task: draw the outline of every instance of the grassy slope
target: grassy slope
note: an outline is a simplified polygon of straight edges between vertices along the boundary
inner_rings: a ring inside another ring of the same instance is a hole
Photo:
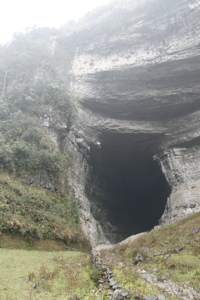
[[[89,275],[89,255],[77,252],[61,252],[66,249],[66,243],[71,240],[75,247],[84,242],[81,238],[79,229],[75,214],[73,214],[73,202],[61,201],[62,195],[20,183],[6,174],[0,173],[0,249],[0,299],[16,300],[21,299],[63,299],[75,293],[82,299],[104,299],[103,294],[92,294],[88,291],[96,288]],[[154,294],[159,292],[158,288],[141,280],[137,272],[138,268],[152,273],[153,269],[158,269],[156,276],[164,275],[179,285],[186,284],[198,291],[200,283],[200,212],[168,226],[158,227],[131,243],[118,245],[112,252],[106,251],[102,252],[103,259],[112,267],[115,278],[123,287],[144,295]],[[183,250],[176,254],[172,254],[165,260],[163,255],[155,256],[154,253],[169,249],[174,249],[183,246]],[[132,263],[138,252],[145,258],[144,262],[136,266]],[[58,250],[58,253],[17,250],[15,249],[41,250],[46,251]],[[33,282],[37,284],[37,289],[32,287]],[[193,235],[195,227],[198,231]],[[147,252],[144,248],[150,248]],[[30,279],[25,281],[25,277]],[[66,212],[63,211],[66,206]],[[84,265],[75,265],[79,263]]]
[[[115,278],[124,286],[125,286],[134,292],[137,292],[143,295],[148,294],[152,294],[158,291],[156,287],[151,286],[140,279],[137,273],[137,269],[145,270],[153,274],[153,269],[158,269],[156,275],[158,276],[163,275],[170,279],[177,284],[181,286],[185,284],[189,287],[193,287],[197,291],[199,291],[200,281],[200,213],[197,213],[173,224],[156,228],[147,234],[142,236],[132,243],[117,246],[113,252],[111,253],[107,250],[102,251],[102,258],[110,265],[113,270]],[[182,246],[185,248],[177,254],[171,254],[165,261],[164,255],[154,256],[154,253],[169,249],[174,249]],[[144,262],[135,266],[133,263],[138,252],[145,258]],[[194,228],[199,228],[198,232],[192,235],[192,232]],[[168,297],[168,299],[179,299],[177,298],[172,298]],[[145,248],[150,248],[147,252]]]
[[[66,194],[52,192],[37,187],[33,187],[22,183],[11,177],[6,174],[0,173],[0,232],[1,236],[0,243],[0,247],[33,249],[45,247],[45,243],[41,244],[43,240],[51,240],[58,241],[58,244],[62,244],[61,241],[68,246],[74,244],[74,247],[80,246],[87,243],[81,232],[78,221],[78,209],[75,200],[70,197]],[[15,241],[13,244],[13,238]]]
[[[14,250],[0,249],[0,300],[22,300],[31,299],[45,300],[58,299],[56,300],[67,299],[71,295],[75,294],[82,299],[98,299],[95,295],[88,292],[92,289],[96,289],[89,276],[89,255],[78,252],[42,252],[34,251]]]
[[[187,283],[196,290],[198,290],[200,281],[200,266],[199,262],[200,258],[200,231],[194,234],[192,234],[194,228],[200,228],[200,212],[171,225],[159,227],[144,235],[132,243],[118,245],[113,251],[103,250],[101,253],[104,261],[108,263],[113,271],[115,279],[125,288],[127,288],[144,296],[153,294],[160,293],[159,289],[140,279],[136,269],[145,270],[151,273],[154,268],[158,269],[157,276],[164,275],[180,285]],[[0,249],[0,299],[5,300],[38,299],[42,300],[61,299],[68,299],[70,295],[76,294],[81,299],[90,300],[97,299],[104,299],[105,290],[99,294],[91,293],[90,290],[98,291],[95,285],[91,280],[89,274],[90,269],[89,260],[89,255],[79,252],[53,252]],[[154,257],[153,253],[169,249],[177,248],[181,246],[185,246],[183,250],[176,254],[172,254],[165,262],[163,255]],[[44,249],[45,245],[47,250],[56,249],[56,244],[51,241],[38,241],[37,248]],[[133,263],[135,256],[139,251],[146,260],[142,263],[135,266]],[[15,236],[14,240],[10,239],[11,247],[21,245],[26,242]],[[149,249],[150,259],[144,249],[144,247]],[[167,296],[167,300],[179,299]],[[6,236],[5,240],[8,246],[10,245]],[[5,236],[1,235],[1,244]],[[57,249],[62,249],[57,244]],[[23,248],[27,248],[26,243]]]

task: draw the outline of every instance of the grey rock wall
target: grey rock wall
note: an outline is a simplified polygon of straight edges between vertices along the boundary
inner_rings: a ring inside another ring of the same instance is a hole
[[[78,122],[75,127],[72,128],[70,133],[66,135],[65,139],[62,142],[62,151],[65,153],[71,154],[72,160],[72,166],[69,170],[69,185],[71,190],[71,194],[74,196],[78,203],[80,221],[82,230],[85,235],[90,241],[93,247],[98,244],[103,244],[108,242],[105,236],[101,226],[97,220],[96,220],[91,212],[91,203],[88,198],[85,191],[89,173],[89,166],[88,162],[90,154],[90,146],[84,133],[82,126]],[[79,116],[79,122],[81,119],[81,112]]]
[[[200,185],[199,187],[200,179],[200,150],[199,146],[188,148],[175,148],[164,151],[160,156],[159,159],[163,173],[164,173],[169,183],[172,188],[172,192],[167,202],[166,208],[164,213],[161,219],[161,223],[170,223],[179,218],[184,217],[200,210]]]
[[[84,42],[77,45],[77,50],[70,73],[71,79],[71,89],[81,100],[78,120],[71,134],[65,141],[65,151],[69,150],[73,152],[75,157],[75,164],[71,174],[72,185],[81,209],[81,217],[83,230],[90,238],[94,244],[105,242],[105,236],[100,223],[94,216],[98,215],[98,210],[106,214],[94,195],[106,194],[104,189],[99,187],[99,183],[91,178],[91,148],[97,156],[103,144],[109,145],[109,139],[114,140],[114,147],[121,147],[128,143],[144,145],[143,149],[151,151],[152,156],[159,165],[171,189],[161,221],[163,223],[169,223],[177,219],[195,212],[200,209],[200,106],[200,52],[200,2],[196,0],[173,1],[168,4],[164,1],[150,0],[135,8],[130,21],[126,26],[111,33],[104,30],[87,38]],[[89,184],[91,190],[96,190],[90,200],[86,189]],[[113,224],[107,225],[105,220],[104,229]],[[92,213],[91,207],[96,207]],[[104,200],[108,196],[104,195]]]

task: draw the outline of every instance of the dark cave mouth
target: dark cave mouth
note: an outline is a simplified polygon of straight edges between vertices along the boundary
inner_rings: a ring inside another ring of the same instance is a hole
[[[169,186],[157,162],[153,158],[153,153],[150,142],[136,141],[134,136],[113,136],[104,140],[100,149],[91,149],[90,165],[91,167],[90,179],[87,185],[86,191],[91,202],[91,212],[96,220],[99,221],[106,236],[110,242],[118,242],[126,238],[131,235],[150,230],[159,224],[159,220],[163,214],[166,203],[171,191]]]

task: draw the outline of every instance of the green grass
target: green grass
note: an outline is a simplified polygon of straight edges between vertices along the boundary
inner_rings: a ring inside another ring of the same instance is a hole
[[[97,295],[90,293],[90,290],[96,290],[95,284],[94,284],[89,275],[89,255],[79,252],[44,252],[34,251],[16,250],[0,249],[0,300],[25,300],[29,299],[36,300],[48,300],[55,299],[57,300],[68,299],[70,295],[76,294],[80,299],[103,299],[102,295]]]
[[[118,267],[120,266],[115,266],[113,269],[114,278],[116,279],[123,288],[127,289],[133,292],[136,292],[142,295],[157,294],[159,291],[155,286],[151,285],[140,278],[138,274],[137,273],[132,271],[132,269],[128,267],[124,268]]]
[[[67,249],[66,245],[63,241],[59,240],[33,240],[31,241],[27,239],[20,236],[21,235],[5,234],[1,233],[0,238],[0,248],[8,249],[25,250],[29,250],[48,251],[63,251]],[[82,250],[86,250],[88,249],[84,249]]]
[[[122,244],[117,246],[111,253],[107,250],[102,251],[102,256],[106,261],[113,271],[115,277],[124,287],[128,288],[132,291],[140,293],[142,295],[152,294],[158,292],[157,288],[148,284],[140,279],[137,272],[138,269],[147,271],[152,273],[154,269],[158,269],[156,276],[164,275],[178,285],[182,286],[189,283],[189,286],[193,288],[197,291],[199,290],[200,282],[200,230],[197,234],[192,234],[193,227],[200,227],[200,213],[196,213],[173,224],[159,227],[144,235],[128,245]],[[154,253],[169,249],[174,249],[182,246],[185,248],[182,251],[172,254],[165,261],[164,255],[154,256]],[[134,259],[138,252],[144,257],[144,261],[138,265],[134,266]],[[142,248],[149,248],[148,253]],[[119,267],[120,263],[123,263],[123,267]],[[168,297],[168,299],[178,299],[176,298],[172,298]]]
[[[27,249],[27,247],[33,249],[38,246],[38,241],[54,240],[55,241],[65,243],[66,246],[82,249],[85,247],[89,248],[89,244],[82,233],[79,225],[78,208],[75,200],[66,193],[53,192],[44,189],[23,184],[7,174],[3,173],[0,173],[0,234],[3,234],[0,240],[0,247]],[[15,243],[11,242],[14,238]]]
[[[89,300],[98,299],[96,300],[105,299],[105,291],[96,294],[97,288],[94,278],[95,274],[91,274],[91,268],[89,262],[89,254],[83,253],[77,251],[73,252],[59,251],[50,252],[44,251],[34,251],[33,249],[62,250],[65,244],[56,241],[44,240],[38,240],[31,243],[16,235],[12,235],[1,234],[0,245],[8,248],[0,250],[0,300],[22,300],[31,299],[35,300],[68,299],[72,295],[76,294],[79,299]],[[140,278],[137,269],[145,270],[151,273],[154,268],[158,269],[156,276],[164,275],[177,284],[181,286],[189,282],[189,286],[198,291],[200,280],[200,266],[199,261],[200,257],[199,246],[200,230],[197,234],[192,234],[194,227],[198,227],[200,216],[200,212],[171,225],[159,227],[153,230],[147,234],[142,236],[137,240],[125,246],[120,244],[112,251],[105,250],[101,252],[103,260],[109,265],[113,272],[115,280],[117,280],[122,287],[143,296],[159,293],[163,293],[157,287],[146,282]],[[162,256],[153,256],[153,253],[164,250],[176,248],[180,246],[184,246],[183,250],[176,254],[173,254],[165,261]],[[137,252],[140,252],[145,258],[144,262],[137,266],[132,263]],[[144,255],[143,247],[150,248],[149,253],[151,257]],[[15,250],[7,249],[12,247],[30,249],[32,250]],[[179,299],[167,296],[168,300],[175,300]],[[93,289],[94,293],[90,292]]]

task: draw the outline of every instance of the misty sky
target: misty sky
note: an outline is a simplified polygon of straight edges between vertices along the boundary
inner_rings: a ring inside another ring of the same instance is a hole
[[[6,0],[1,2],[0,19],[0,43],[3,43],[9,40],[13,33],[16,32],[22,31],[26,28],[47,26],[50,27],[58,27],[68,21],[73,19],[77,20],[83,16],[86,12],[91,10],[98,6],[105,4],[110,2],[110,0]]]

